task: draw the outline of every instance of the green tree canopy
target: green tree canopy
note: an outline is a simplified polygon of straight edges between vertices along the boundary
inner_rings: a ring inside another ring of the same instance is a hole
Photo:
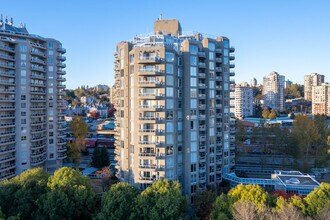
[[[173,181],[169,181],[167,179],[163,180],[159,180],[154,183],[144,191],[137,197],[136,202],[135,208],[130,218],[137,219],[163,220],[172,219],[181,219],[185,218],[187,207],[187,202],[185,197],[181,195],[181,191],[179,182]]]
[[[276,118],[277,114],[275,110],[273,108],[268,116],[269,119],[273,119]]]
[[[257,185],[243,185],[242,184],[238,185],[229,191],[228,195],[234,205],[234,203],[240,201],[249,201],[253,203],[256,207],[258,211],[262,211],[265,207],[265,206],[269,205],[271,200],[270,196],[261,186]]]
[[[101,210],[97,217],[98,220],[105,220],[109,219],[118,220],[124,220],[129,219],[130,216],[135,204],[135,201],[138,195],[138,190],[129,184],[125,183],[117,183],[112,186],[109,191],[104,194],[102,198]]]
[[[55,172],[54,176],[49,178],[48,183],[49,192],[40,199],[39,203],[40,209],[38,215],[40,219],[90,219],[92,213],[94,209],[94,192],[93,192],[88,178],[81,175],[79,171],[73,168],[63,167]]]
[[[30,169],[11,179],[6,181],[0,182],[0,206],[4,212],[5,216],[15,216],[19,215],[23,219],[33,219],[34,214],[37,209],[37,201],[42,195],[46,193],[47,189],[47,183],[49,175],[40,168],[36,168],[34,169]]]
[[[304,201],[307,205],[306,209],[304,210],[305,214],[309,214],[307,215],[312,216],[319,214],[324,208],[328,208],[330,205],[330,184],[328,183],[321,183],[321,185],[317,188],[316,188],[309,194],[304,198]]]
[[[211,210],[210,218],[213,220],[224,220],[231,219],[231,213],[232,205],[230,200],[227,195],[223,194],[221,194],[221,195],[217,197],[213,205],[212,212]]]
[[[111,165],[110,164],[109,157],[109,155],[108,151],[106,147],[96,147],[94,150],[92,157],[92,166],[98,168],[100,168]]]
[[[262,117],[265,119],[269,117],[270,112],[269,112],[268,108],[264,108],[266,109],[263,109],[262,113]]]
[[[196,215],[201,219],[207,219],[208,215],[209,216],[212,209],[212,206],[217,196],[215,192],[211,190],[206,190],[197,193],[194,199],[193,205],[195,210]]]

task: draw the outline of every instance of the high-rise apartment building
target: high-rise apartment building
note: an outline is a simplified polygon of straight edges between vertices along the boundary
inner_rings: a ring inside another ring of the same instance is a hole
[[[181,184],[185,194],[192,195],[199,189],[204,189],[208,186],[216,185],[222,181],[222,174],[232,172],[235,164],[235,148],[233,144],[233,137],[230,128],[234,126],[234,120],[230,120],[230,85],[235,82],[229,78],[235,74],[229,69],[234,68],[234,64],[229,61],[234,60],[234,48],[230,47],[229,39],[225,37],[209,38],[205,37],[201,34],[183,34],[178,20],[156,20],[154,28],[154,33],[146,36],[135,37],[132,41],[118,43],[115,55],[115,83],[114,90],[116,114],[116,147],[118,166],[118,171],[117,175],[121,181],[125,181],[137,186],[142,190],[149,186],[158,179],[166,178],[170,180],[178,180]]]
[[[252,78],[250,84],[251,87],[256,87],[257,86],[257,82],[256,78]]]
[[[330,115],[330,84],[328,83],[322,83],[321,85],[315,86],[312,87],[312,114],[323,114],[329,117]]]
[[[312,101],[312,87],[315,86],[320,86],[323,82],[324,84],[324,75],[316,74],[318,73],[312,73],[314,74],[305,75],[304,78],[304,99],[310,101]]]
[[[271,108],[275,110],[283,111],[284,109],[284,86],[285,76],[281,75],[274,71],[267,75],[267,76],[263,77],[263,88],[262,92],[264,104],[265,107],[267,107]]]
[[[232,99],[231,101],[233,108],[231,108],[231,112],[234,113],[236,118],[240,118],[241,119],[248,116],[253,116],[254,112],[254,108],[253,99],[254,101],[253,93],[253,89],[246,83],[241,83],[243,84],[239,84],[235,85],[234,90],[231,94],[232,95]]]
[[[10,23],[7,19],[4,21],[0,19],[0,180],[12,177],[20,173],[25,170],[36,167],[44,167],[47,171],[52,172],[62,165],[62,161],[66,156],[66,145],[64,130],[64,111],[63,98],[65,94],[63,85],[66,65],[63,63],[66,58],[62,55],[66,52],[59,41],[30,34],[23,25],[16,27],[11,19]]]

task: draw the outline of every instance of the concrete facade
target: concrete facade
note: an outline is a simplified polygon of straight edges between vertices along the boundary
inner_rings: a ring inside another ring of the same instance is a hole
[[[234,121],[230,121],[229,100],[230,85],[235,82],[229,78],[235,74],[229,70],[235,66],[229,61],[234,59],[234,48],[229,46],[229,39],[225,37],[207,38],[199,34],[190,35],[182,33],[180,23],[176,20],[156,20],[155,25],[155,34],[142,37],[135,37],[132,42],[119,42],[115,56],[115,84],[112,90],[112,95],[116,110],[116,133],[117,175],[121,181],[125,181],[137,186],[142,190],[149,186],[158,179],[166,178],[170,180],[178,180],[181,184],[186,195],[194,195],[198,189],[204,189],[208,186],[214,186],[222,181],[222,174],[232,172],[235,165],[235,148],[233,144],[233,137],[230,128],[234,126]]]
[[[253,89],[246,83],[244,84],[240,84],[235,86],[234,88],[234,92],[232,92],[233,99],[231,102],[233,103],[233,107],[235,107],[230,110],[235,114],[235,117],[241,119],[245,117],[252,116],[253,116],[254,112],[254,108],[253,99],[254,101],[253,93]]]
[[[312,101],[312,87],[314,86],[318,86],[324,83],[324,75],[319,74],[315,73],[307,75],[304,76],[304,96],[305,100]]]
[[[64,95],[65,69],[66,65],[63,62],[67,59],[62,55],[66,52],[59,41],[52,39],[29,34],[25,26],[15,27],[12,22],[4,21],[0,21],[0,180],[12,177],[28,169],[36,167],[42,167],[51,172],[62,166],[62,161],[66,156],[66,144],[64,130],[65,130],[64,123],[65,108],[63,99]]]
[[[329,117],[330,115],[330,84],[328,83],[324,83],[318,86],[313,86],[312,89],[312,114],[323,114]]]
[[[263,77],[263,88],[262,92],[264,104],[264,107],[268,107],[276,110],[283,111],[284,109],[284,86],[285,76],[281,75],[274,71],[267,75],[267,76]]]

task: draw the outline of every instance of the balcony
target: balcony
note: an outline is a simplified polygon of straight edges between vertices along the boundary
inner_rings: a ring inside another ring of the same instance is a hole
[[[46,62],[45,61],[38,58],[32,57],[31,59],[31,63],[35,63],[43,65],[46,65]]]
[[[216,48],[215,51],[216,53],[221,54],[222,54],[222,49],[220,48]]]
[[[64,159],[68,156],[64,153],[60,154],[56,157],[59,159]]]
[[[8,106],[1,105],[0,107],[0,111],[3,110],[4,111],[11,110],[15,110],[15,106],[6,105]]]
[[[157,93],[159,94],[149,93],[139,93],[139,97],[142,99],[158,99],[165,98],[165,94]]]
[[[3,59],[11,61],[15,61],[15,57],[13,56],[1,53],[0,54],[0,58]]]
[[[205,109],[206,108],[206,104],[199,104],[199,109]]]
[[[58,75],[57,80],[61,82],[65,82],[66,80],[66,78],[59,76]]]
[[[39,110],[46,109],[46,105],[32,105],[29,107],[33,110]]]
[[[5,71],[0,71],[0,76],[11,77],[15,78],[15,72],[11,70],[12,71],[7,71],[9,70]]]
[[[222,72],[222,67],[215,67],[215,71],[218,72]]]
[[[202,51],[198,52],[198,56],[201,57],[206,57],[206,53],[204,52],[200,52]]]
[[[44,158],[41,158],[37,160],[31,160],[31,166],[36,166],[41,164],[45,162],[46,160],[45,156]]]
[[[0,149],[0,155],[3,154],[7,154],[13,152],[15,152],[16,149],[13,147],[14,148]]]
[[[141,64],[154,64],[161,63],[161,58],[154,56],[149,56],[143,57],[145,56],[140,56],[142,57],[139,57],[138,63]]]
[[[154,76],[155,75],[164,75],[165,73],[165,71],[164,70],[154,69],[139,69],[138,71],[138,75],[142,76],[146,76],[150,75]]]
[[[31,134],[37,134],[46,132],[46,128],[41,129],[37,128],[39,129],[31,129]]]
[[[202,62],[199,62],[198,65],[199,68],[206,68],[206,64]]]
[[[15,68],[13,61],[12,63],[6,62],[0,62],[0,67],[12,69],[16,69]]]
[[[60,70],[57,70],[57,73],[61,75],[66,75],[66,71],[62,70],[58,69]]]
[[[40,66],[31,66],[31,70],[34,71],[42,72],[45,73],[45,68]]]
[[[0,133],[0,137],[12,136],[15,135],[16,131],[15,133],[15,130],[10,131],[9,129],[9,131],[1,132]]]
[[[63,131],[67,129],[67,127],[65,126],[58,126],[57,129],[59,131]]]
[[[57,59],[61,61],[65,61],[66,59],[66,57],[64,56],[59,55],[58,57],[57,55]]]
[[[231,53],[235,52],[235,48],[233,46],[229,48],[229,52]]]
[[[198,74],[199,79],[200,78],[205,78],[206,76],[206,74],[201,72]]]
[[[44,102],[47,100],[44,98],[31,98],[31,102]]]
[[[63,84],[58,84],[57,87],[59,89],[65,89],[66,86]]]
[[[47,93],[43,90],[31,90],[30,93],[33,94],[45,94]]]
[[[46,76],[41,74],[31,74],[31,76],[30,74],[31,78],[35,79],[39,79],[46,80]]]
[[[46,56],[44,53],[37,50],[32,50],[31,53],[31,55],[35,55],[40,57],[45,58]]]
[[[15,48],[10,47],[6,45],[0,44],[0,50],[2,50],[8,52],[15,52]]]
[[[12,155],[5,157],[1,159],[0,158],[0,163],[5,163],[16,159],[15,155]]]
[[[222,63],[222,58],[220,57],[216,57],[215,60],[217,63]]]
[[[230,80],[230,84],[235,84],[235,80]]]
[[[216,80],[218,81],[222,81],[222,79],[223,81],[222,76],[216,76]]]
[[[62,153],[67,151],[67,147],[65,146],[60,146],[62,147],[58,147],[57,150],[58,153]]]
[[[64,68],[66,67],[66,64],[61,62],[58,62],[57,65],[57,67]]]
[[[204,83],[200,83],[198,84],[199,88],[206,88],[206,84]]]
[[[140,87],[163,87],[165,85],[164,82],[156,81],[139,81],[138,83]]]
[[[230,76],[235,76],[235,71],[230,71]]]
[[[0,84],[5,85],[15,85],[15,81],[13,80],[9,81],[11,80],[0,80]]]
[[[156,164],[140,164],[139,167],[141,169],[155,169],[156,168]]]
[[[231,62],[229,65],[230,68],[235,68],[235,63]]]
[[[61,47],[57,48],[57,50],[58,52],[63,54],[66,53],[66,49],[65,49]]]
[[[141,157],[155,157],[156,155],[156,153],[154,152],[140,152],[139,155]]]
[[[44,121],[34,121],[30,123],[32,127],[33,126],[37,126],[46,124],[46,123],[45,119]]]
[[[235,60],[235,56],[233,55],[229,55],[229,60]]]
[[[161,105],[152,105],[154,106],[146,105],[140,105],[139,108],[140,110],[145,111],[163,111],[165,108],[165,106]]]
[[[160,124],[158,123],[164,123],[165,119],[160,117],[139,117],[139,120],[144,121],[148,121],[149,124],[150,122],[150,121],[154,123]]]
[[[3,171],[9,170],[15,168],[15,163],[11,163],[13,164],[6,164],[8,165],[4,164],[6,165],[0,167],[0,172],[5,172]]]
[[[9,145],[10,144],[14,144],[15,142],[15,138],[8,138],[4,140],[1,140],[0,142],[0,146]]]
[[[2,123],[1,122],[0,127],[3,128],[15,127],[15,122],[8,122],[6,123]]]
[[[10,98],[0,97],[0,103],[7,102],[15,102],[15,98]]]

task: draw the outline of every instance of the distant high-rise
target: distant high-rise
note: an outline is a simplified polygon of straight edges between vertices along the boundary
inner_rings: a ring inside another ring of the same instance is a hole
[[[232,97],[231,103],[232,103],[233,108],[231,108],[231,112],[232,112],[236,115],[234,116],[241,119],[248,116],[252,116],[254,112],[253,113],[254,108],[253,101],[253,89],[246,83],[241,83],[243,84],[239,84],[234,87],[234,92],[231,93]]]
[[[132,183],[141,189],[145,189],[158,179],[166,178],[170,180],[179,180],[186,195],[193,195],[200,189],[204,189],[208,186],[214,186],[222,181],[222,175],[233,171],[235,163],[234,126],[235,121],[230,119],[230,85],[235,82],[229,78],[235,74],[229,70],[235,66],[229,61],[234,59],[234,48],[230,47],[229,39],[225,37],[209,38],[205,37],[201,34],[182,34],[180,23],[176,20],[156,20],[155,25],[155,33],[151,35],[136,37],[131,42],[119,42],[115,56],[115,86],[112,90],[116,112],[116,148],[118,164],[118,176],[120,180]]]
[[[250,84],[251,87],[256,87],[257,86],[257,82],[256,78],[252,78]]]
[[[29,34],[25,26],[21,25],[17,27],[11,22],[1,20],[0,23],[0,180],[6,179],[14,176],[25,170],[36,167],[44,167],[47,171],[52,172],[56,169],[62,166],[62,161],[66,156],[66,145],[64,129],[64,115],[65,107],[63,103],[65,94],[64,87],[65,64],[63,62],[66,58],[62,55],[66,52],[59,41],[52,39]]]
[[[318,73],[312,73],[314,74],[305,75],[304,78],[304,99],[310,101],[312,101],[312,87],[314,86],[318,86],[324,83],[324,75],[316,74]]]
[[[312,87],[312,114],[323,114],[327,116],[330,116],[330,84],[328,83],[322,83],[321,85],[315,86]]]
[[[284,83],[284,89],[288,88],[291,84],[292,86],[292,81],[288,80],[285,80]]]
[[[285,76],[281,75],[274,71],[267,75],[267,76],[263,77],[263,88],[262,92],[264,104],[265,107],[268,107],[276,110],[283,111],[284,109],[284,86]]]

